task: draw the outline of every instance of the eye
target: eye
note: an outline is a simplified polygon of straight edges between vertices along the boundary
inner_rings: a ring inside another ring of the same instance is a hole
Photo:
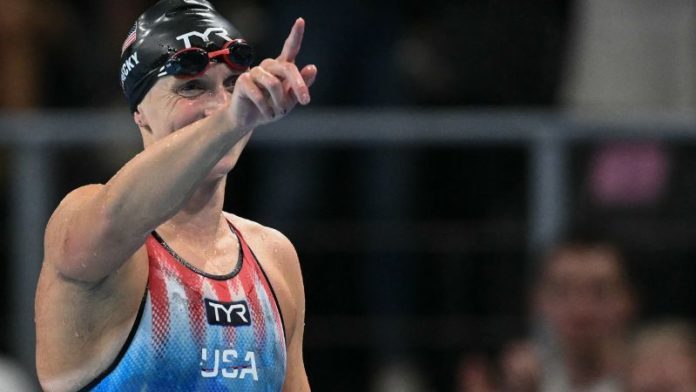
[[[176,94],[186,98],[190,98],[198,96],[205,92],[205,88],[202,83],[198,80],[192,80],[184,83],[176,87],[175,90]]]

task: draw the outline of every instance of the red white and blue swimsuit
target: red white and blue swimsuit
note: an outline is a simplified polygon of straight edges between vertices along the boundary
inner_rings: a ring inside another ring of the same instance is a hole
[[[85,387],[83,391],[241,391],[281,391],[286,369],[286,348],[283,323],[276,297],[265,273],[239,231],[230,224],[232,230],[239,240],[240,254],[233,271],[223,276],[206,274],[184,261],[154,232],[146,241],[149,263],[149,275],[146,293],[131,333],[113,364],[100,376]]]

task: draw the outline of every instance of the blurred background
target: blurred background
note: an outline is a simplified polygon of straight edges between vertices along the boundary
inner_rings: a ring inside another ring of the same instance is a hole
[[[668,385],[696,387],[696,338],[693,334],[696,219],[696,48],[696,0],[427,1],[221,0],[214,3],[256,47],[258,59],[276,56],[296,16],[308,21],[299,63],[314,63],[320,68],[310,107],[299,108],[284,120],[257,131],[228,182],[226,210],[281,230],[296,244],[302,265],[307,301],[305,363],[313,390],[322,391],[669,391]],[[104,183],[142,147],[119,86],[119,49],[134,19],[153,2],[140,0],[0,0],[0,240],[0,334],[0,390],[23,390],[11,382],[34,384],[33,295],[42,257],[42,234],[49,215],[68,191],[86,183]],[[666,363],[685,371],[649,373]]]

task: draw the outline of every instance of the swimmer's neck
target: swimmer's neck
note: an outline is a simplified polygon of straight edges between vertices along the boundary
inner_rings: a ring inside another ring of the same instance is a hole
[[[222,177],[221,179],[214,181],[207,182],[198,187],[185,205],[171,218],[162,224],[157,230],[172,234],[175,233],[179,236],[209,244],[217,238],[220,233],[220,228],[227,228],[222,212],[224,201],[226,178]]]

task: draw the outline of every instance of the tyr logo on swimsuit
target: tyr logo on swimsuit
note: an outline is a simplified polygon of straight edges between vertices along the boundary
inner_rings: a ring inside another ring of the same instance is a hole
[[[204,298],[208,323],[212,325],[219,325],[236,326],[249,325],[251,324],[251,320],[249,316],[249,309],[247,303],[244,301],[232,302],[220,302]]]

